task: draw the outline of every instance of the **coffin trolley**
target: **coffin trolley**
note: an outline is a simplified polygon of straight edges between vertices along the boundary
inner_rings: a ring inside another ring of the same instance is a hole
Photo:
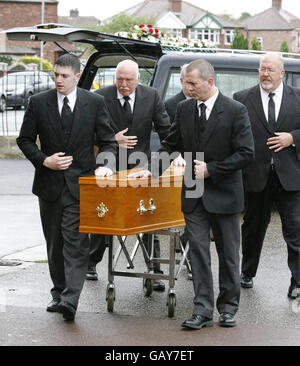
[[[153,289],[153,279],[169,280],[169,288],[167,297],[168,317],[174,317],[176,303],[175,282],[184,262],[190,272],[190,265],[187,259],[188,245],[184,248],[180,240],[180,227],[185,225],[183,216],[180,208],[181,202],[181,189],[183,174],[183,168],[169,167],[162,176],[156,179],[138,179],[128,178],[128,174],[133,171],[121,171],[110,177],[101,178],[93,176],[79,178],[80,190],[80,232],[111,235],[116,236],[120,244],[114,256],[113,241],[107,237],[107,245],[109,249],[108,260],[108,282],[106,294],[107,308],[109,312],[113,312],[115,296],[114,276],[139,277],[143,278],[143,285],[145,296],[150,296]],[[151,250],[149,255],[143,242],[141,233],[168,235],[170,244],[169,258],[153,258],[153,240],[149,243]],[[141,248],[148,272],[133,272],[134,266],[134,260],[138,247]],[[169,264],[169,274],[161,274],[153,273],[153,262]],[[119,271],[115,270],[117,262],[122,251],[125,255],[127,263],[127,271]],[[130,255],[126,245],[126,240],[129,235],[136,235],[136,243]],[[181,252],[181,259],[176,259],[176,251]]]

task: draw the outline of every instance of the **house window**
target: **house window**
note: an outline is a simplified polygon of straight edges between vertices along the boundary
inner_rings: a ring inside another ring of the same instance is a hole
[[[263,38],[261,37],[256,37],[258,42],[261,47],[262,49],[263,47]]]
[[[182,29],[172,29],[171,32],[174,37],[179,38],[177,37],[182,37]]]
[[[296,32],[296,41],[297,47],[300,47],[300,32],[298,32],[300,31]]]
[[[194,39],[198,39],[209,40],[215,44],[219,44],[220,42],[220,32],[219,30],[203,29],[197,29],[199,30],[194,30],[192,33],[190,30],[190,38]]]
[[[225,35],[224,44],[227,45],[233,44],[231,43],[233,42],[235,35],[235,31],[233,30],[227,30],[225,31]]]

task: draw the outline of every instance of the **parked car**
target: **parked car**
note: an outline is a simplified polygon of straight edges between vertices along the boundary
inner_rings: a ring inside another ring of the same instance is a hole
[[[38,71],[26,71],[22,72],[18,72],[10,73],[0,78],[0,111],[3,112],[5,111],[7,107],[21,108],[22,106],[26,107],[31,96],[39,92],[49,89],[54,88],[55,84],[53,80],[50,75],[44,72]]]

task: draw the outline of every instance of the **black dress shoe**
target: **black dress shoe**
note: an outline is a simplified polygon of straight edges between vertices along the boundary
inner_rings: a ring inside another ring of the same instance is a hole
[[[54,299],[47,305],[47,309],[45,309],[49,312],[56,312],[60,311],[58,309],[59,302],[60,304],[60,299]]]
[[[98,280],[98,275],[96,269],[96,267],[94,266],[90,266],[89,265],[88,270],[86,274],[86,280],[94,280],[94,281]]]
[[[188,280],[193,280],[193,277],[191,272],[189,272],[187,276]]]
[[[63,301],[59,303],[58,308],[59,312],[62,313],[64,319],[68,321],[73,321],[75,317],[76,311],[76,310],[74,307],[74,306],[67,302]]]
[[[232,327],[236,326],[236,321],[233,314],[227,313],[223,312],[225,313],[221,313],[219,319],[219,326],[224,327]]]
[[[200,329],[204,327],[212,327],[213,325],[213,320],[210,318],[205,317],[201,315],[193,314],[191,318],[187,319],[182,323],[182,327],[192,329]]]
[[[153,282],[153,290],[156,291],[164,291],[165,289],[165,285],[163,281],[158,279],[154,279]]]
[[[246,288],[253,288],[253,281],[252,277],[246,276],[246,275],[242,273],[241,276],[240,282],[241,286],[241,287]]]
[[[300,286],[299,286],[295,284],[291,284],[288,290],[288,294],[287,295],[289,299],[295,299],[299,297],[300,297]]]

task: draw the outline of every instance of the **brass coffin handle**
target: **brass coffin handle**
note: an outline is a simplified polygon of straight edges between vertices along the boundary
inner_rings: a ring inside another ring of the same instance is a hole
[[[140,200],[140,204],[138,210],[137,208],[137,212],[141,215],[142,215],[147,212],[150,212],[148,213],[153,214],[156,209],[153,198],[150,198],[149,202],[149,206],[150,205],[148,209],[145,207],[144,200]]]
[[[96,207],[96,212],[97,210],[98,216],[99,218],[103,218],[109,210],[102,201],[99,205],[99,206]]]

